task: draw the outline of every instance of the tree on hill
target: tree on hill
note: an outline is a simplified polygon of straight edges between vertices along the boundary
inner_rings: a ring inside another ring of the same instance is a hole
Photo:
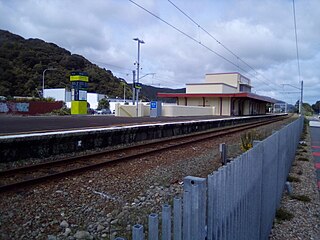
[[[88,91],[107,95],[111,97],[121,96],[122,88],[120,79],[114,76],[111,71],[99,67],[81,56],[76,54],[72,54],[68,51],[52,43],[48,43],[38,39],[25,39],[8,31],[0,30],[0,96],[27,96],[38,97],[39,93],[42,89],[42,76],[45,69],[52,67],[56,70],[45,72],[45,88],[56,88],[70,86],[69,76],[71,71],[84,71],[88,73],[89,77]],[[128,97],[132,96],[131,88],[128,88],[126,94]]]
[[[313,108],[314,112],[320,114],[320,101],[317,101],[316,103],[312,105],[312,110]]]

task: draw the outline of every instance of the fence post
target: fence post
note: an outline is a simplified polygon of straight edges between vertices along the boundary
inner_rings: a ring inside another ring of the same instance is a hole
[[[174,201],[173,207],[174,209],[174,240],[182,240],[182,209],[181,198],[176,198],[175,196]]]
[[[162,240],[171,240],[171,206],[167,204],[164,204],[162,207]]]
[[[191,210],[191,193],[185,190],[184,189],[183,198],[183,239],[186,240],[191,240],[190,234],[191,232],[191,217],[192,219]]]
[[[153,213],[149,215],[148,222],[148,239],[151,240],[158,240],[158,214]]]
[[[219,143],[219,148],[221,161],[222,165],[226,165],[227,161],[227,147],[225,143],[221,143],[220,145]]]
[[[143,226],[139,224],[137,224],[133,226],[132,233],[132,239],[135,240],[144,240],[143,231]]]
[[[186,220],[188,224],[186,224],[189,228],[184,234],[183,239],[188,239],[192,240],[197,239],[201,240],[206,238],[207,233],[206,232],[206,191],[207,193],[206,184],[206,178],[201,178],[189,176],[184,178],[184,193],[188,192],[190,195],[187,200],[190,203],[184,204],[184,213],[187,212],[189,220],[184,215],[184,221]],[[185,227],[185,222],[182,223]],[[192,229],[190,232],[190,227]]]

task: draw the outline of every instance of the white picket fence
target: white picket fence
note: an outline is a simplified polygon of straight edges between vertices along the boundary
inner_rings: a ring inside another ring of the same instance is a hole
[[[293,161],[303,127],[303,117],[300,118],[275,133],[263,141],[256,143],[253,148],[214,172],[206,178],[201,178],[189,176],[184,178],[184,188],[183,199],[175,198],[173,202],[173,209],[168,204],[162,205],[161,222],[161,231],[159,231],[159,215],[154,213],[149,215],[148,230],[148,240],[158,240],[160,236],[162,240],[218,240],[233,239],[237,240],[258,239],[262,240],[268,239],[272,226],[276,211],[279,205],[289,171]],[[143,225],[134,225],[132,231],[132,240],[145,240]],[[119,237],[115,240],[123,240],[124,238]]]

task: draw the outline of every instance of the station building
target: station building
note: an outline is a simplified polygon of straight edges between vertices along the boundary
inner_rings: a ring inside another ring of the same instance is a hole
[[[259,115],[266,114],[268,109],[267,105],[273,105],[277,100],[267,97],[258,95],[251,92],[251,80],[236,72],[230,73],[206,74],[204,83],[194,83],[186,85],[186,93],[158,93],[157,97],[161,99],[171,98],[175,98],[178,106],[203,107],[211,107],[215,110],[213,115],[230,116]]]

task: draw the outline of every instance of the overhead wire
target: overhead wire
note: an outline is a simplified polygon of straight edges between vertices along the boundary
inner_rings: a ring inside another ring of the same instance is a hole
[[[176,27],[172,24],[163,19],[147,9],[139,4],[132,0],[128,0],[132,3],[141,9],[145,11],[154,17],[166,24],[172,28],[203,47],[209,51],[213,53],[232,65],[255,78],[257,78],[257,77],[240,66],[212,49],[204,44],[197,40],[193,37]],[[225,49],[233,53],[232,55],[236,56],[237,59],[240,60],[250,67],[256,74],[261,76],[268,81],[271,81],[265,77],[260,73],[256,71],[256,70],[246,63],[229,49],[224,45],[223,45]],[[213,36],[198,24],[191,18],[188,15],[188,18],[204,31],[208,33],[215,39]],[[272,87],[269,83],[264,81],[260,79],[262,81],[271,88],[276,91],[278,91],[276,88]],[[222,44],[221,42],[216,39],[216,41],[217,41]]]
[[[297,63],[298,67],[298,71],[299,83],[301,80],[300,64],[299,55],[298,42],[297,31],[296,20],[295,5],[295,1],[293,0],[293,9],[294,25],[295,35],[296,49]]]
[[[232,65],[240,69],[245,72],[247,72],[245,69],[241,68],[236,64],[230,60],[218,53],[209,47],[198,41],[193,37],[181,30],[165,20],[158,16],[142,6],[132,0],[128,0],[132,3],[138,7],[145,11],[159,20],[166,24],[172,28],[200,45],[205,48],[209,51],[213,53],[226,61]]]
[[[213,39],[226,50],[238,60],[242,62],[243,63],[255,73],[258,75],[259,75],[265,79],[265,80],[270,81],[270,80],[266,78],[260,73],[256,70],[250,65],[246,62],[240,57],[236,54],[220,41],[216,38],[209,32],[205,29],[198,23],[193,19],[185,12],[170,0],[167,1],[171,4],[186,17],[192,22],[199,28],[207,34]],[[277,91],[277,90],[272,87],[269,83],[264,81],[260,79],[262,81],[270,87]],[[251,76],[255,77],[257,77],[253,75],[249,73]]]

